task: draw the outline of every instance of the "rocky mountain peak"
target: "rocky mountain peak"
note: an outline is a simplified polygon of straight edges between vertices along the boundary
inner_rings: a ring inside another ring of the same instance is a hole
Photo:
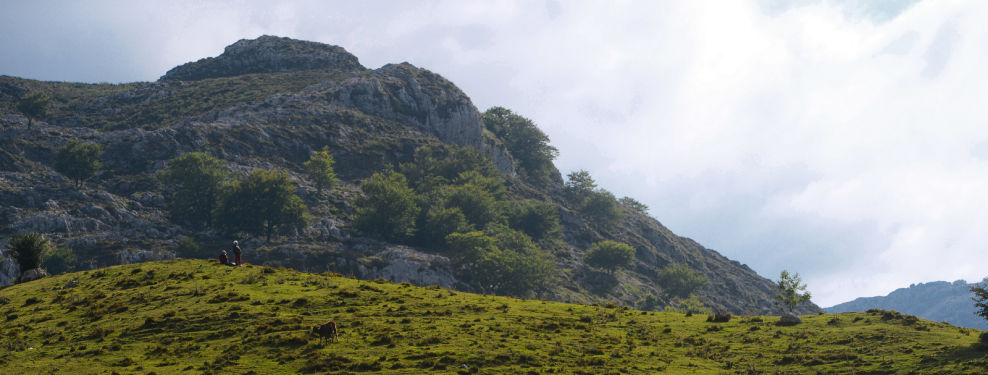
[[[243,39],[225,48],[224,53],[219,56],[206,58],[178,66],[168,71],[160,80],[197,80],[209,78],[225,77],[255,73],[291,72],[309,70],[325,70],[356,71],[367,70],[359,62],[357,58],[341,47],[317,42],[296,40],[290,38],[265,35],[253,40]]]

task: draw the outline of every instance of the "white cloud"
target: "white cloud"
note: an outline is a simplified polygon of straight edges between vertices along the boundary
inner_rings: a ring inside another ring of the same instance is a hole
[[[982,27],[988,8],[979,2],[932,1],[854,2],[841,0],[788,2],[762,1],[663,1],[333,2],[234,2],[90,3],[78,6],[56,2],[9,3],[0,17],[1,47],[10,58],[0,59],[0,73],[47,79],[98,81],[154,80],[174,65],[219,53],[236,39],[275,34],[342,45],[372,69],[389,62],[408,61],[446,76],[471,96],[481,109],[500,104],[537,121],[561,151],[560,170],[589,169],[602,185],[620,195],[630,195],[650,205],[654,215],[670,228],[774,278],[782,268],[802,273],[822,306],[930,280],[981,279],[988,265],[980,245],[988,240],[985,192],[988,188],[988,127],[983,126],[988,85],[981,66],[988,56],[988,32]]]

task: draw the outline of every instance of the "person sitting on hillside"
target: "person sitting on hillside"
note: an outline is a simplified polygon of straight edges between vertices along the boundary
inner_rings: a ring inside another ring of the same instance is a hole
[[[227,265],[231,265],[229,261],[229,258],[227,254],[226,250],[222,250],[220,255],[219,256],[219,260],[220,264]]]
[[[234,254],[234,261],[233,265],[236,266],[242,266],[242,262],[241,255],[242,251],[238,244],[238,240],[234,240],[233,243],[232,250]]]

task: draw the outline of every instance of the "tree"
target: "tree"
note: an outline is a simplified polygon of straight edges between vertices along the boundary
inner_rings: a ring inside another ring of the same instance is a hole
[[[243,180],[233,183],[221,194],[215,213],[217,223],[221,228],[231,232],[244,232],[258,235],[263,234],[268,242],[274,233],[285,233],[291,230],[297,230],[305,227],[307,221],[306,206],[296,194],[294,185],[287,174],[279,171],[263,170],[255,170]]]
[[[518,115],[503,107],[493,107],[485,111],[482,116],[486,129],[492,132],[503,141],[506,147],[517,163],[517,170],[523,179],[533,184],[543,186],[554,180],[559,180],[558,172],[552,162],[559,154],[557,149],[549,144],[549,137],[543,132],[530,120]]]
[[[193,225],[205,225],[210,228],[213,223],[213,215],[223,183],[228,177],[224,162],[206,153],[200,152],[193,152],[184,154],[168,162],[167,168],[159,172],[157,178],[162,184],[168,199],[171,215],[175,220],[186,221]]]
[[[580,209],[586,219],[593,224],[602,227],[610,226],[622,218],[623,214],[614,195],[607,190],[598,188],[590,173],[584,170],[580,170],[567,175],[568,180],[564,185],[564,191],[567,198]]]
[[[542,241],[548,239],[558,238],[561,234],[561,228],[559,222],[559,214],[558,209],[554,205],[547,203],[533,200],[519,201],[510,201],[507,211],[508,221],[512,227],[520,230],[532,238],[536,241]]]
[[[444,245],[446,237],[452,233],[465,232],[472,230],[471,226],[459,208],[454,207],[452,208],[432,207],[426,213],[423,225],[419,229],[417,235],[425,245],[435,247]]]
[[[55,159],[54,168],[59,172],[76,181],[76,186],[80,185],[81,181],[93,177],[102,165],[99,161],[103,151],[101,145],[87,143],[74,139],[69,141],[67,145],[57,150]]]
[[[776,294],[776,298],[781,306],[788,308],[789,312],[793,312],[795,308],[802,303],[810,300],[811,296],[809,292],[805,292],[807,287],[802,281],[800,275],[797,273],[790,274],[787,270],[782,270],[780,276],[780,278],[777,284],[778,293]]]
[[[622,219],[623,214],[614,195],[608,191],[603,189],[599,189],[590,194],[584,202],[581,208],[583,215],[593,224],[599,227],[607,227],[616,223]]]
[[[29,121],[28,127],[31,127],[34,118],[44,117],[47,113],[50,106],[51,99],[45,94],[41,92],[32,92],[21,97],[16,108],[27,117]]]
[[[975,303],[975,307],[977,308],[976,315],[980,316],[988,320],[988,277],[983,279],[981,284],[976,284],[969,289],[976,295],[972,299]]]
[[[648,215],[649,207],[643,203],[632,198],[626,196],[619,200],[620,204],[630,209],[639,214],[644,215]]]
[[[593,266],[605,269],[612,274],[617,268],[629,265],[633,262],[635,253],[634,248],[627,244],[619,242],[607,240],[608,241],[599,242],[593,245],[587,252],[584,257],[585,261],[589,264]]]
[[[448,253],[453,260],[456,273],[459,279],[474,286],[481,291],[504,295],[523,295],[539,288],[544,288],[551,277],[553,264],[524,234],[502,225],[492,225],[483,232],[476,231],[464,233],[453,233],[446,238]]]
[[[690,295],[695,291],[707,285],[709,281],[701,274],[694,271],[684,264],[674,264],[663,269],[658,276],[658,280],[661,284],[663,288],[670,296],[684,298]]]
[[[74,271],[77,265],[77,258],[71,249],[66,247],[54,247],[56,248],[51,248],[42,255],[42,259],[41,266],[50,274],[55,275]]]
[[[338,181],[333,168],[334,164],[334,160],[329,151],[328,146],[319,151],[314,152],[310,159],[304,163],[304,169],[309,178],[316,184],[317,189],[317,193],[321,194],[323,187],[332,187]]]
[[[448,186],[444,188],[442,192],[443,198],[442,206],[448,208],[458,208],[469,222],[477,227],[483,227],[489,223],[500,221],[502,217],[496,200],[492,194],[481,187],[471,184],[466,184],[457,186]]]
[[[29,233],[24,235],[16,235],[11,238],[8,245],[9,252],[19,265],[21,272],[37,268],[41,265],[42,256],[49,250],[49,240],[39,233]]]
[[[578,170],[567,175],[567,181],[564,185],[565,191],[569,198],[575,203],[582,206],[582,201],[598,187],[588,171],[584,170]]]
[[[356,202],[356,215],[355,224],[357,228],[366,233],[379,236],[388,240],[405,240],[415,232],[415,221],[420,209],[415,200],[415,194],[408,186],[405,176],[392,170],[376,173],[362,183],[361,187],[365,195]]]

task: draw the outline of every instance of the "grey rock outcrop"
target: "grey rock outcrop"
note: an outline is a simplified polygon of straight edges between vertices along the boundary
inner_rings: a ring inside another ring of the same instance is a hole
[[[47,272],[40,268],[35,268],[24,271],[19,278],[18,282],[28,282],[32,281],[48,276]]]
[[[211,57],[184,64],[169,70],[160,80],[164,81],[183,80],[196,80],[256,73],[290,72],[319,69],[345,71],[359,71],[365,69],[354,56],[341,47],[315,42],[296,40],[288,38],[265,35],[253,40],[243,39],[225,48],[224,53],[217,57]]]
[[[801,319],[797,316],[789,312],[786,312],[781,315],[779,322],[779,325],[796,325],[802,323]]]

